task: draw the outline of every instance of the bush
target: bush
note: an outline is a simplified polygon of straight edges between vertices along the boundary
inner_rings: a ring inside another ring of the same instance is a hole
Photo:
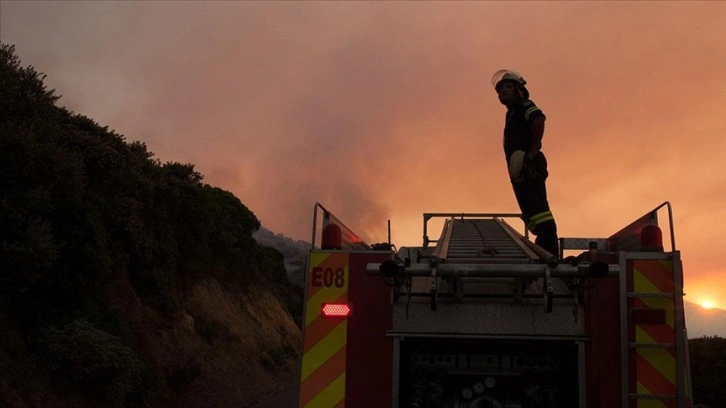
[[[79,386],[90,387],[101,392],[117,406],[123,406],[127,395],[135,391],[141,383],[144,367],[133,350],[121,344],[119,338],[96,328],[85,320],[77,320],[60,328],[54,327],[47,327],[40,329],[33,339],[38,351],[46,360],[51,371],[63,379]]]
[[[703,404],[708,407],[714,407],[723,406],[723,401],[726,400],[726,366],[726,338],[721,338],[717,336],[711,337],[707,336],[689,340],[691,374],[693,386],[693,402]]]
[[[228,327],[222,323],[213,319],[202,316],[196,316],[194,319],[194,328],[197,333],[211,344],[214,340],[233,341],[235,337]]]
[[[175,391],[181,391],[185,389],[197,378],[202,375],[202,363],[193,358],[190,358],[178,364],[166,377],[166,382],[169,388]]]

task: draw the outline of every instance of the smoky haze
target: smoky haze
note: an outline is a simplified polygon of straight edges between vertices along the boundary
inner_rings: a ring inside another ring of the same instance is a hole
[[[392,220],[394,242],[399,246],[420,244],[422,212],[518,212],[506,173],[501,145],[504,109],[497,101],[489,80],[499,68],[513,68],[525,75],[532,98],[548,116],[543,147],[550,164],[549,198],[562,236],[605,237],[667,199],[675,205],[677,243],[686,255],[689,291],[705,297],[724,298],[722,252],[715,220],[725,219],[726,179],[721,163],[726,152],[724,109],[726,58],[726,3],[718,2],[461,2],[1,2],[0,38],[15,45],[21,60],[48,74],[47,84],[64,96],[60,103],[146,145],[163,161],[193,162],[208,183],[233,191],[261,220],[268,229],[299,239],[309,239],[314,202],[321,202],[368,242],[385,241],[386,219]]]

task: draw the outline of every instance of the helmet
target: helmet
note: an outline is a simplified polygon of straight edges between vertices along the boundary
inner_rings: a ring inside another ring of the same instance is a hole
[[[521,97],[525,98],[529,98],[529,91],[525,88],[526,82],[522,76],[518,72],[510,70],[503,69],[498,71],[493,75],[492,80],[492,84],[497,92],[499,93],[500,85],[506,81],[514,82],[519,91]]]

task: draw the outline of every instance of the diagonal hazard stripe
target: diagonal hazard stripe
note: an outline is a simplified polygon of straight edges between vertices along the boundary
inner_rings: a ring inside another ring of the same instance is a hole
[[[635,325],[635,340],[637,343],[652,344],[661,344],[666,343],[675,344],[676,340],[675,331],[671,328],[665,325]]]
[[[636,405],[630,405],[639,408],[678,408],[678,400],[669,400],[647,399],[638,399]],[[652,394],[645,387],[638,383],[638,387],[639,393],[642,389],[644,394]]]
[[[658,293],[674,293],[674,277],[672,267],[672,262],[668,261],[644,260],[636,260],[633,265],[634,273],[634,286],[635,292]],[[643,284],[642,288],[639,284]]]
[[[306,353],[339,324],[344,320],[342,319],[320,317],[321,313],[320,311],[321,307],[317,306],[318,314],[315,319],[306,326],[305,331],[304,346],[303,353]],[[347,303],[347,293],[334,301],[334,303]]]
[[[348,303],[348,295],[349,253],[312,252],[310,257],[306,291],[304,337],[304,348],[302,360],[300,398],[299,407],[308,408],[345,408],[345,381],[346,359],[347,319],[330,319],[322,317],[321,307],[324,302]]]
[[[664,293],[664,291],[654,284],[650,279],[651,277],[644,274],[638,269],[634,269],[634,274],[633,278],[634,282],[634,291],[640,293]]]
[[[304,406],[306,404],[321,392],[336,378],[345,373],[346,357],[346,351],[344,346],[327,361],[313,373],[301,383],[300,405]]]
[[[333,331],[337,330],[339,325],[346,321],[343,319],[330,319],[322,318],[317,320],[310,326],[306,328],[306,335],[305,335],[303,352],[304,354],[308,352]]]
[[[670,401],[664,401],[653,399],[639,399],[634,407],[641,408],[677,408],[671,404],[670,405]],[[638,393],[643,394],[653,394],[646,387],[639,383],[637,384]]]
[[[345,374],[342,374],[337,378],[328,386],[324,389],[313,399],[302,407],[306,408],[333,408],[338,407],[340,403],[344,401],[345,391]]]
[[[339,350],[345,346],[347,334],[347,321],[343,320],[340,324],[335,327],[330,333],[307,352],[303,356],[301,379],[303,381],[335,354]]]
[[[676,395],[676,375],[675,358],[667,351],[663,349],[639,349],[637,353],[637,366],[636,370],[638,382],[644,384],[653,394]]]

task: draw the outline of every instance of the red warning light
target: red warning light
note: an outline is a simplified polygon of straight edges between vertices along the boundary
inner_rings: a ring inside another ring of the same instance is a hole
[[[326,226],[323,230],[322,237],[321,249],[342,249],[342,232],[340,226],[331,223]]]
[[[662,233],[660,228],[657,225],[651,224],[642,228],[641,233],[641,244],[642,250],[647,251],[663,251]]]
[[[321,308],[323,317],[337,318],[341,318],[350,317],[352,310],[350,305],[346,303],[323,303]]]

